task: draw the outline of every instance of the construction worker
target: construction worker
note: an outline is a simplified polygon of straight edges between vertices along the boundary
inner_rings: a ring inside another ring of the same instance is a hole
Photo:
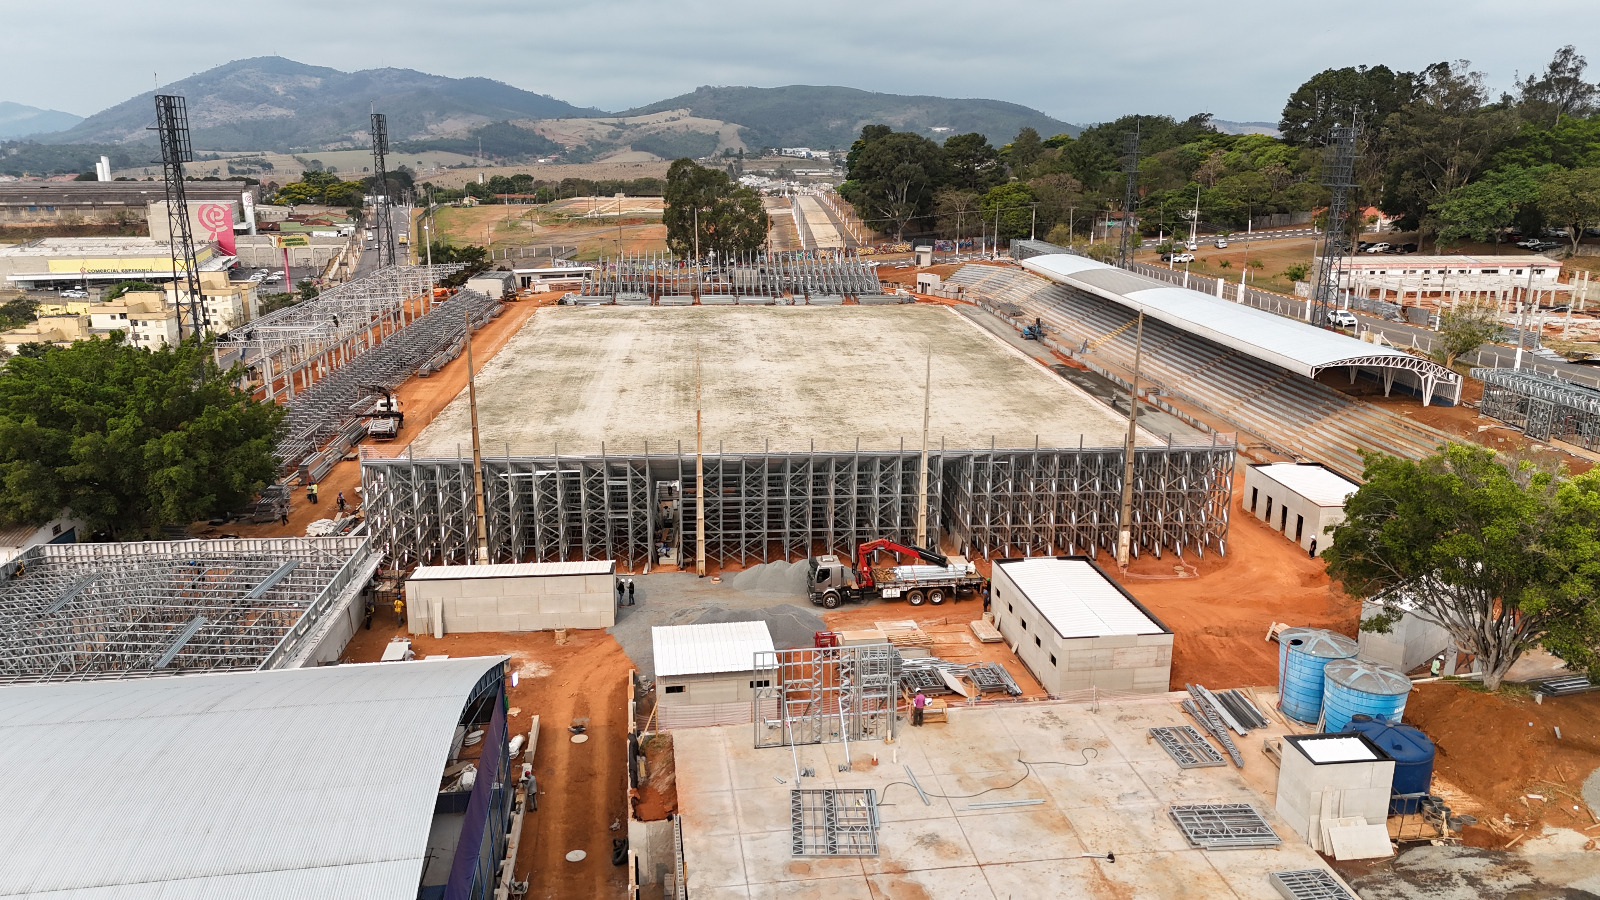
[[[625,585],[623,579],[618,579],[616,583],[617,599],[617,604],[619,607],[625,605]]]
[[[364,608],[364,626],[366,630],[371,630],[375,611],[375,602],[372,596],[368,595],[365,601]]]
[[[318,483],[311,483],[307,490],[307,496],[312,504],[316,504],[319,502],[318,491]]]
[[[338,492],[336,500],[338,509],[341,513],[346,510],[347,502],[344,493],[341,491]]]
[[[912,726],[923,726],[924,710],[927,704],[927,698],[923,691],[919,689],[913,699],[913,705]]]
[[[405,604],[404,599],[400,597],[396,597],[393,604],[396,620],[397,627],[403,627],[405,624]]]
[[[1317,539],[1313,538],[1310,542],[1309,549],[1309,555],[1311,558],[1315,558],[1317,554]]]
[[[628,605],[630,606],[634,605],[635,599],[635,588],[633,579],[629,578],[627,581],[627,595]]]

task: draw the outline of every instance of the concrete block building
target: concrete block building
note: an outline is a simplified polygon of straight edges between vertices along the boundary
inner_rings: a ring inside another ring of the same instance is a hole
[[[1363,734],[1310,734],[1284,736],[1276,799],[1276,809],[1294,831],[1314,848],[1326,851],[1320,838],[1321,823],[1335,819],[1362,818],[1369,824],[1383,824],[1387,819],[1396,762]]]
[[[1319,463],[1265,463],[1248,465],[1245,472],[1244,497],[1245,509],[1314,555],[1321,555],[1332,543],[1331,528],[1343,522],[1345,501],[1360,486]]]
[[[593,561],[458,566],[422,566],[413,571],[405,586],[407,617],[411,633],[453,633],[530,631],[563,628],[604,628],[615,624],[617,599],[614,561]]]
[[[751,723],[755,688],[770,686],[753,680],[754,654],[776,649],[765,621],[653,627],[652,641],[656,686],[656,719],[660,730],[697,726]]]
[[[1170,630],[1087,557],[1062,556],[999,560],[992,569],[991,599],[996,627],[1045,689],[1055,695],[1092,688],[1135,693],[1165,693],[1169,688],[1173,636]]]

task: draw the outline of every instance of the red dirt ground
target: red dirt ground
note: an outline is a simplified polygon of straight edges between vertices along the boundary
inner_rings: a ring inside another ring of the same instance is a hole
[[[509,721],[512,731],[528,729],[531,715],[540,715],[540,733],[533,765],[539,787],[538,810],[528,813],[515,867],[517,880],[530,879],[527,897],[540,899],[621,897],[626,889],[627,869],[610,864],[611,839],[626,837],[627,787],[625,752],[628,718],[626,709],[627,683],[633,665],[613,638],[602,630],[568,631],[565,645],[557,645],[553,632],[459,634],[436,640],[425,635],[412,638],[417,657],[443,653],[453,657],[510,654],[512,671],[520,672],[518,687],[508,689],[510,706],[521,711]],[[345,650],[348,662],[376,662],[390,637],[397,633],[391,611],[379,610],[372,631],[360,630]],[[587,724],[588,743],[571,744],[568,726],[581,721]],[[588,858],[578,863],[566,862],[564,855],[575,848],[585,850]],[[624,823],[616,832],[609,830],[613,822]]]
[[[1600,833],[1600,821],[1580,797],[1583,780],[1600,765],[1600,692],[1546,700],[1538,705],[1529,697],[1485,693],[1456,683],[1418,684],[1407,701],[1403,720],[1423,730],[1436,743],[1435,791],[1440,780],[1482,805],[1479,809],[1451,807],[1455,812],[1499,820],[1500,827],[1472,826],[1463,831],[1463,840],[1472,846],[1500,847],[1529,830],[1536,836],[1543,824],[1580,830],[1592,837]],[[1530,793],[1545,799],[1528,799]],[[1562,738],[1554,737],[1559,726]]]

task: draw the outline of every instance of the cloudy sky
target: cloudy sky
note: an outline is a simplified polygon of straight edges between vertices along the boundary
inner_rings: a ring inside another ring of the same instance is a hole
[[[1565,30],[1560,23],[1596,22],[1594,0],[1545,0],[1535,13],[1500,0],[1411,0],[1401,3],[1327,4],[1328,13],[1302,0],[1236,0],[1224,3],[1094,0],[884,3],[832,0],[773,5],[710,0],[342,0],[223,3],[216,0],[75,0],[72,4],[0,0],[0,19],[7,31],[30,39],[8,41],[0,99],[88,115],[154,86],[153,72],[163,85],[230,60],[273,55],[346,70],[399,66],[452,77],[483,76],[582,105],[617,111],[710,85],[830,84],[886,92],[993,98],[1022,103],[1074,124],[1103,121],[1131,111],[1187,116],[1200,110],[1234,121],[1276,121],[1287,94],[1322,68],[1365,63],[1412,69],[1443,59],[1469,58],[1501,90],[1520,72],[1542,68],[1561,43],[1600,38],[1597,28]],[[1600,77],[1600,39],[1578,47],[1596,60],[1590,76]]]

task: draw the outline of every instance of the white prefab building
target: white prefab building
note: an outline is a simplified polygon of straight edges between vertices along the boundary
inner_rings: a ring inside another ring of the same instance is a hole
[[[660,731],[686,727],[751,723],[754,689],[768,684],[757,685],[753,679],[755,653],[775,650],[766,622],[757,621],[653,627],[652,636],[657,721]]]
[[[494,299],[500,299],[508,293],[514,291],[517,283],[517,276],[511,271],[486,271],[468,279],[465,284],[466,289],[482,293]]]
[[[1169,689],[1173,634],[1148,610],[1088,558],[1064,556],[1000,560],[992,566],[991,605],[996,627],[1045,689],[1054,695],[1089,689],[1142,693],[1166,693]]]
[[[1383,826],[1387,819],[1396,762],[1363,734],[1312,734],[1286,736],[1283,741],[1275,808],[1295,832],[1315,849],[1332,856],[1333,848],[1322,838],[1329,827],[1346,827],[1354,822],[1341,823],[1337,820],[1363,819],[1365,825]]]
[[[614,560],[573,562],[440,566],[419,566],[408,578],[405,585],[407,616],[411,633],[432,633],[438,636],[449,633],[534,631],[562,628],[603,628],[615,625],[617,598]]]
[[[1346,499],[1358,489],[1358,484],[1318,463],[1264,463],[1246,467],[1243,502],[1246,510],[1314,555],[1320,556],[1333,542],[1329,529],[1343,522],[1345,517],[1344,507]]]
[[[1409,611],[1412,603],[1402,600],[1398,605],[1409,610],[1384,633],[1363,629],[1358,633],[1360,659],[1388,665],[1403,672],[1409,672],[1453,647],[1453,639],[1446,629]],[[1363,622],[1376,616],[1384,610],[1384,604],[1371,599],[1363,601],[1361,616]]]

